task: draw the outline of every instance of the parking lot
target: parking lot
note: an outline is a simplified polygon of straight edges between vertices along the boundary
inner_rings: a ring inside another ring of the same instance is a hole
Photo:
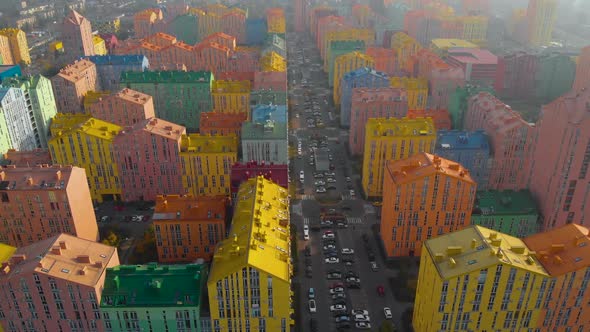
[[[319,54],[309,36],[291,34],[288,38],[289,64],[289,97],[292,107],[289,112],[291,120],[290,144],[296,152],[291,161],[291,177],[297,187],[296,196],[293,201],[291,219],[301,235],[298,240],[299,259],[294,283],[298,285],[299,301],[296,307],[302,315],[297,323],[300,331],[377,330],[384,320],[391,320],[400,332],[401,329],[401,314],[409,305],[405,303],[398,303],[393,296],[389,284],[389,279],[395,276],[395,271],[385,268],[371,226],[379,223],[376,207],[362,199],[360,188],[360,175],[353,170],[346,150],[347,132],[338,127],[339,120],[331,102],[331,90],[328,86],[327,75],[321,70]],[[390,308],[386,318],[385,307]],[[303,237],[307,228],[308,239]],[[315,303],[315,310],[309,306]]]

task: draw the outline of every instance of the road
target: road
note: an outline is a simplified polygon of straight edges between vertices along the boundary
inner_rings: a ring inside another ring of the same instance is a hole
[[[315,318],[318,323],[318,331],[337,331],[337,326],[329,309],[332,304],[330,289],[331,285],[342,280],[327,280],[327,271],[334,269],[344,273],[351,271],[360,277],[361,289],[345,289],[348,312],[352,309],[369,310],[372,330],[377,330],[385,318],[382,308],[389,307],[393,310],[393,322],[401,331],[401,314],[410,304],[396,302],[390,289],[388,279],[394,276],[396,272],[385,268],[371,230],[371,225],[379,223],[375,206],[361,199],[360,176],[352,168],[346,145],[348,141],[347,131],[338,128],[339,120],[332,104],[331,90],[328,86],[327,74],[321,70],[319,53],[308,34],[291,34],[287,36],[289,59],[289,99],[293,107],[290,110],[290,145],[295,152],[301,145],[301,156],[294,155],[290,162],[291,178],[296,182],[297,194],[292,203],[291,221],[298,226],[298,234],[303,234],[303,225],[319,225],[321,213],[332,209],[347,216],[348,229],[334,229],[338,253],[343,248],[354,249],[354,264],[347,268],[343,263],[329,264],[324,262],[322,235],[324,231],[311,231],[309,240],[305,241],[302,236],[298,239],[299,263],[294,282],[299,285],[300,301],[295,308],[301,312],[301,321],[297,322],[300,331],[310,331],[310,319]],[[315,143],[326,142],[332,156],[336,182],[335,189],[327,190],[327,193],[317,193],[314,176],[315,166],[310,164],[311,148],[314,136],[323,137]],[[371,267],[362,237],[363,233],[368,234],[373,250],[376,254],[376,262],[379,268],[375,273]],[[311,250],[310,265],[312,269],[312,278],[305,278],[306,260],[304,250],[307,245]],[[308,293],[309,288],[314,288],[317,313],[309,313]],[[378,297],[376,289],[379,284],[386,289],[384,297]],[[318,120],[326,126],[321,128],[309,127],[308,121],[315,124]],[[299,173],[304,171],[304,183],[299,183]],[[356,195],[351,196],[349,187],[353,189]],[[346,177],[350,177],[351,181],[347,182]]]

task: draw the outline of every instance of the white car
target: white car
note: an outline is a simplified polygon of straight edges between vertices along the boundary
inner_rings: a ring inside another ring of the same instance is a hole
[[[355,316],[358,315],[363,315],[368,316],[369,314],[367,310],[362,310],[359,309],[355,310],[351,310],[351,314]]]
[[[354,254],[354,250],[349,248],[343,248],[341,251],[342,255],[343,254],[351,255]]]
[[[314,313],[317,312],[317,309],[315,300],[311,299],[313,300],[309,300],[308,305],[309,305],[309,309],[310,313]]]
[[[334,305],[330,306],[330,310],[331,312],[338,311],[346,311],[346,307],[345,305],[337,304],[338,305]]]
[[[355,191],[351,189],[349,192],[350,196],[355,196]]]
[[[336,183],[336,179],[329,177],[325,180],[329,183]]]
[[[356,322],[355,326],[357,329],[366,330],[370,330],[371,328],[371,324],[368,322]]]
[[[329,245],[327,245],[322,248],[325,250],[329,250],[336,249],[336,246],[331,244]]]
[[[313,183],[317,186],[323,186],[327,183],[321,180],[318,180]]]
[[[322,239],[334,239],[335,237],[336,236],[332,233],[328,233],[323,235],[322,234]]]
[[[370,322],[370,317],[367,315],[360,315],[356,314],[358,315],[354,315],[354,318],[355,322]]]
[[[384,307],[383,311],[384,311],[385,318],[388,319],[392,319],[392,312],[390,308],[388,307]]]
[[[322,186],[320,186],[316,188],[316,193],[324,193],[326,192],[326,188]]]
[[[329,257],[331,258],[327,258],[326,257],[325,262],[329,264],[335,264],[340,262],[339,258],[333,257]]]
[[[344,288],[340,287],[338,287],[330,289],[330,294],[344,293],[342,292],[344,292]]]

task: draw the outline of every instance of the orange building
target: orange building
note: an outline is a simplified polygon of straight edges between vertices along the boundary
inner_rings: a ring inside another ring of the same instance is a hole
[[[590,240],[588,228],[575,224],[568,224],[545,232],[532,235],[523,239],[530,251],[534,251],[540,263],[550,275],[551,279],[543,281],[539,290],[539,301],[537,305],[542,311],[536,326],[536,331],[548,332],[583,331],[590,331],[590,313],[587,305],[590,301],[590,291],[587,290],[590,279]]]
[[[153,218],[158,256],[158,262],[165,263],[194,262],[199,257],[209,262],[213,255],[216,244],[225,238],[225,219],[228,200],[225,196],[199,197],[194,197],[190,195],[157,195]]]
[[[26,246],[62,233],[67,233],[86,240],[95,241],[99,240],[99,235],[85,170],[81,168],[69,166],[62,167],[57,165],[53,166],[41,165],[33,167],[17,167],[13,165],[0,169],[0,242],[18,247]]]
[[[116,124],[123,127],[127,126],[131,126],[138,122],[155,117],[154,105],[152,96],[133,90],[126,88],[118,92],[102,97],[97,98],[94,102],[89,104],[85,110],[92,115],[92,117],[105,121]]]
[[[471,177],[468,170],[458,163],[427,153],[419,153],[405,159],[387,162],[385,168],[383,191],[383,201],[381,225],[381,236],[388,257],[413,256],[420,256],[423,242],[428,239],[443,234],[461,229],[469,225],[476,191],[476,183]]]
[[[200,116],[200,125],[199,132],[203,135],[209,135],[216,136],[214,135],[227,136],[233,134],[240,138],[242,123],[247,121],[248,114],[244,113],[238,113],[236,114],[232,113],[210,112],[202,112]]]
[[[51,156],[48,150],[44,149],[36,149],[29,151],[18,151],[13,149],[9,149],[4,155],[4,162],[8,165],[14,165],[18,167],[31,167],[39,165],[47,164],[48,165],[52,164]]]
[[[395,50],[387,48],[373,47],[368,47],[366,51],[367,55],[373,58],[374,62],[375,70],[386,73],[390,76],[395,76],[396,70],[396,55]]]
[[[161,9],[150,8],[135,14],[134,19],[134,30],[136,38],[144,38],[154,33],[163,31],[165,26],[163,17],[163,13]]]
[[[51,78],[51,81],[57,105],[57,111],[61,113],[84,113],[83,102],[84,96],[90,91],[99,91],[101,90],[98,78],[96,65],[92,62],[86,59],[81,59],[61,69],[58,74]]]
[[[434,124],[437,131],[442,130],[452,130],[452,124],[450,114],[447,109],[427,109],[425,110],[408,110],[406,117],[413,119],[418,118],[424,118],[429,117],[433,119]]]

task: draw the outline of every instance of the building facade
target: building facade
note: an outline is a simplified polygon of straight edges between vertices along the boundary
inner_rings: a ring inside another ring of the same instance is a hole
[[[365,141],[363,158],[362,185],[364,191],[365,197],[372,198],[381,198],[383,194],[383,189],[384,177],[386,174],[385,166],[388,161],[397,160],[402,160],[420,152],[432,153],[434,151],[436,139],[436,132],[432,119],[428,118],[422,118],[412,119],[404,118],[400,119],[392,118],[388,119],[380,118],[367,119],[365,133]]]
[[[343,127],[350,127],[351,117],[352,97],[353,89],[358,88],[381,88],[390,86],[389,78],[386,74],[367,67],[363,67],[351,72],[347,73],[342,77],[341,86],[340,125]]]
[[[255,177],[261,176],[279,185],[284,188],[288,189],[289,177],[289,172],[288,165],[286,164],[259,163],[254,161],[255,162],[236,163],[232,166],[230,178],[231,180],[231,198],[235,200],[240,186],[243,182]]]
[[[96,98],[93,103],[85,106],[86,112],[91,114],[95,118],[118,125],[122,127],[128,126],[132,126],[147,119],[155,117],[153,98],[149,95],[126,88],[103,97]]]
[[[22,64],[27,65],[31,64],[31,58],[29,52],[29,48],[25,32],[20,29],[10,28],[0,29],[0,36],[6,37],[9,45],[11,54],[12,64]],[[4,60],[3,64],[11,64]]]
[[[424,110],[408,110],[407,115],[408,118],[429,117],[433,119],[435,126],[436,130],[451,130],[452,126],[452,122],[450,114],[447,109],[426,109]]]
[[[100,85],[103,90],[114,92],[118,90],[120,85],[120,77],[122,72],[127,71],[143,72],[149,69],[149,62],[147,57],[143,55],[97,55],[85,57],[85,58],[95,64]]]
[[[341,85],[341,80],[347,72],[351,72],[357,69],[367,67],[374,68],[374,62],[372,58],[362,53],[356,51],[346,54],[342,55],[336,58],[334,65],[334,86],[333,90],[334,100],[335,105],[340,105],[341,93],[340,87]]]
[[[557,16],[557,0],[530,0],[526,12],[527,43],[531,46],[534,47],[544,46],[548,44],[552,41],[552,32]]]
[[[576,64],[575,60],[569,54],[553,54],[549,53],[540,55],[538,59],[538,65],[535,77],[535,97],[547,103],[551,102],[564,94],[570,91],[575,80]]]
[[[237,114],[213,112],[208,112],[204,113],[201,113],[200,126],[199,131],[202,135],[221,136],[235,135],[239,140],[241,137],[241,131],[242,125],[247,119],[247,114]]]
[[[280,164],[287,164],[289,159],[288,154],[288,134],[286,124],[276,123],[269,120],[263,123],[244,122],[242,126],[241,134],[242,156],[242,160]]]
[[[57,106],[58,113],[84,113],[83,104],[83,97],[90,91],[101,91],[101,86],[97,74],[97,69],[95,64],[85,59],[76,60],[71,64],[61,69],[58,74],[51,78],[51,81]]]
[[[421,110],[426,109],[428,102],[428,93],[429,89],[428,84],[428,79],[420,77],[416,78],[404,77],[390,77],[390,87],[405,89],[406,91],[408,103],[408,109],[413,110]]]
[[[375,70],[379,71],[391,76],[395,76],[398,70],[399,70],[396,66],[396,55],[394,50],[389,48],[375,47],[369,47],[366,51],[367,55],[374,59],[375,65]]]
[[[584,88],[590,88],[590,46],[586,47],[582,48],[581,52],[577,60],[575,78],[573,85],[573,89],[576,91],[582,90]]]
[[[268,120],[270,120],[276,123],[282,123],[287,124],[288,120],[287,115],[287,105],[271,105],[258,105],[252,108],[252,112],[251,118],[252,122],[259,123],[263,123]]]
[[[37,146],[35,129],[34,112],[29,109],[23,90],[17,88],[7,87],[0,87],[0,116],[3,120],[0,120],[0,135],[4,136],[3,140],[8,143],[8,147],[21,151],[34,150]],[[7,150],[0,150],[2,154],[7,152]]]
[[[448,56],[446,61],[452,66],[458,67],[463,70],[465,81],[472,84],[494,87],[497,75],[498,63],[498,57],[489,51],[488,50],[467,48],[467,49],[457,48],[448,50]]]
[[[82,56],[87,56],[94,55],[94,45],[91,25],[90,21],[74,10],[71,10],[69,14],[64,19],[62,25],[62,40],[65,53],[69,63]]]
[[[213,107],[213,110],[217,112],[228,113],[243,113],[250,114],[250,101],[251,83],[248,81],[233,81],[213,80],[211,86],[211,95]]]

